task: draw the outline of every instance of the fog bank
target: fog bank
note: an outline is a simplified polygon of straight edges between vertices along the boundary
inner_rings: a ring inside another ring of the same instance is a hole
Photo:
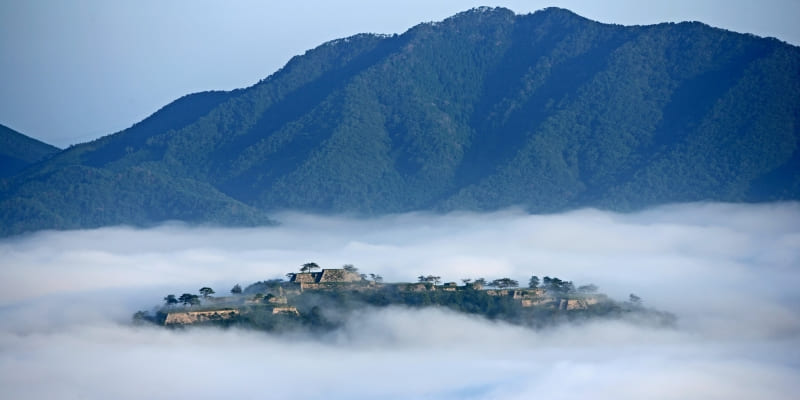
[[[710,399],[793,398],[800,392],[800,271],[800,203],[756,205],[708,204],[676,204],[625,215],[586,209],[557,215],[529,215],[513,210],[483,214],[459,213],[440,216],[419,213],[364,219],[286,213],[276,217],[284,223],[276,228],[226,229],[171,224],[151,229],[119,227],[84,231],[44,232],[0,241],[0,385],[3,398],[255,398],[416,398],[526,399],[541,395],[550,398]],[[508,277],[524,282],[533,274],[554,276],[581,284],[594,283],[613,297],[624,300],[630,292],[641,296],[646,304],[678,315],[678,327],[659,330],[622,321],[607,321],[535,331],[435,309],[415,310],[396,308],[368,311],[351,320],[344,328],[320,337],[275,336],[256,332],[208,329],[176,331],[129,326],[131,313],[154,306],[168,293],[196,292],[203,285],[223,294],[235,284],[277,278],[309,261],[333,268],[349,262],[367,273],[379,273],[388,281],[414,281],[419,274],[435,274],[447,281],[483,277],[490,279]]]

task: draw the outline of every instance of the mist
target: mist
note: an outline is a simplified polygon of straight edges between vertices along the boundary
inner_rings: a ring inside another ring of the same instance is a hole
[[[392,399],[527,399],[534,398],[711,399],[794,398],[800,389],[800,202],[751,205],[699,203],[665,206],[631,214],[619,214],[589,209],[554,215],[529,215],[515,209],[491,213],[406,214],[367,219],[286,213],[275,216],[283,223],[279,227],[238,229],[188,226],[175,223],[148,229],[117,227],[83,231],[43,232],[0,240],[0,398],[209,398],[354,399],[382,397]],[[635,292],[648,306],[676,314],[678,326],[664,329],[621,320],[562,325],[537,331],[435,308],[418,310],[396,307],[361,311],[338,330],[321,335],[273,334],[241,330],[197,329],[174,330],[130,325],[132,313],[159,305],[165,294],[191,292],[207,285],[224,294],[234,285],[281,277],[312,260],[326,269],[352,263],[363,272],[380,274],[388,281],[415,281],[418,275],[438,274],[446,282],[469,278],[512,278],[524,283],[533,274],[572,280],[577,285],[592,283],[620,301]]]

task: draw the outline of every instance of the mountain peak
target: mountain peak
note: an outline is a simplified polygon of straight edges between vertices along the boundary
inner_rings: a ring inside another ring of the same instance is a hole
[[[7,234],[33,229],[87,227],[115,223],[139,224],[175,219],[193,222],[260,223],[272,209],[377,214],[422,210],[490,210],[519,205],[532,212],[548,212],[588,206],[624,210],[671,202],[710,200],[747,201],[800,199],[800,95],[800,55],[797,47],[693,24],[665,24],[642,27],[592,23],[566,9],[549,8],[519,17],[508,9],[484,7],[462,12],[439,23],[420,25],[398,36],[357,35],[320,46],[290,60],[284,68],[249,89],[185,97],[129,129],[98,141],[75,147],[14,177],[0,192],[0,227]]]
[[[466,19],[475,19],[478,21],[484,21],[488,18],[503,18],[508,19],[512,18],[516,15],[512,10],[502,7],[498,7],[480,6],[458,13],[453,16],[446,19],[445,21],[451,20],[452,21],[456,21]]]
[[[49,157],[60,151],[60,149],[25,135],[1,124],[0,125],[0,178],[7,178],[12,176],[33,164]]]
[[[486,14],[499,13],[504,14],[513,13],[513,11],[507,8],[502,7],[480,6],[479,7],[475,7],[462,13],[463,14]]]

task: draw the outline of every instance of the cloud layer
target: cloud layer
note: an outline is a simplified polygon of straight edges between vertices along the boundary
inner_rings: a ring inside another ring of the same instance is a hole
[[[688,204],[662,207],[634,214],[617,214],[591,210],[544,216],[527,215],[513,210],[484,214],[405,214],[368,220],[284,213],[281,227],[250,229],[197,228],[175,224],[144,230],[121,227],[84,231],[44,232],[0,242],[0,398],[265,398],[454,398],[613,398],[700,399],[793,398],[800,390],[800,291],[800,203],[760,205]],[[448,280],[509,277],[525,282],[531,274],[557,276],[580,284],[594,283],[615,298],[636,292],[648,305],[677,314],[679,327],[663,331],[619,321],[564,326],[536,332],[439,310],[387,309],[365,312],[342,329],[320,337],[273,336],[256,332],[205,330],[172,331],[128,326],[131,313],[157,304],[168,293],[194,292],[206,284],[223,293],[234,285],[278,277],[310,260],[329,268],[352,262],[364,272],[380,273],[389,281],[411,281],[421,274],[437,274]]]

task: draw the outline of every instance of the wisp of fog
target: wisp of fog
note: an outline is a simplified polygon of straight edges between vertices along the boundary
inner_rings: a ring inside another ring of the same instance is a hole
[[[800,202],[751,205],[701,203],[664,206],[626,215],[589,209],[550,215],[529,215],[514,209],[490,213],[406,214],[367,219],[286,213],[276,216],[283,223],[279,227],[236,229],[169,224],[149,229],[118,227],[79,231],[43,232],[0,240],[0,398],[151,399],[210,398],[343,399],[528,399],[532,398],[563,399],[795,399],[800,391]],[[195,293],[203,285],[225,294],[233,285],[278,278],[312,260],[327,269],[352,263],[363,272],[380,274],[388,281],[415,281],[418,275],[435,274],[450,282],[466,278],[512,278],[525,283],[531,275],[558,277],[580,284],[593,283],[610,296],[622,300],[634,292],[648,306],[676,314],[676,327],[660,328],[623,320],[603,320],[534,330],[435,308],[413,309],[394,307],[357,312],[343,327],[327,334],[274,334],[236,329],[168,329],[130,324],[133,312],[158,306],[165,294]]]

